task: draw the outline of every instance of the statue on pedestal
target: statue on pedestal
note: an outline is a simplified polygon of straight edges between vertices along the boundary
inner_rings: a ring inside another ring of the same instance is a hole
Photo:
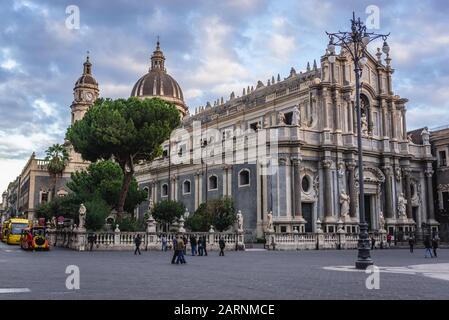
[[[398,208],[399,218],[407,218],[406,212],[406,208],[407,200],[404,198],[403,193],[401,193],[398,198]]]
[[[79,212],[79,225],[78,227],[80,230],[85,229],[85,218],[87,209],[86,208],[83,203],[80,205]]]
[[[267,215],[267,222],[266,231],[268,232],[272,232],[274,231],[273,224],[273,215],[271,210]]]
[[[362,133],[364,136],[368,135],[368,123],[366,114],[362,114],[361,119],[361,125]]]
[[[279,112],[278,115],[278,125],[282,126],[285,125],[285,114],[283,112]]]
[[[243,232],[243,216],[241,212],[241,210],[239,210],[237,214],[237,231],[239,232]]]
[[[382,211],[380,211],[379,216],[379,229],[382,230],[386,230],[384,229],[385,227],[385,219]]]
[[[344,221],[349,214],[350,207],[349,206],[350,202],[350,198],[349,195],[347,195],[345,191],[342,191],[340,195],[340,199],[341,209],[340,214]]]
[[[295,125],[300,126],[301,124],[301,113],[299,107],[296,105],[293,109],[292,125]]]

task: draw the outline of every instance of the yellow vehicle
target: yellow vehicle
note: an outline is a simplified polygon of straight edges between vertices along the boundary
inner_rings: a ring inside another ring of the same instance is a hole
[[[0,240],[3,242],[6,242],[6,236],[8,232],[9,220],[5,220],[1,226]]]
[[[7,230],[6,238],[6,242],[7,244],[18,245],[20,244],[21,234],[22,234],[22,230],[29,227],[30,225],[29,220],[25,219],[22,219],[14,218],[9,220],[9,224]]]

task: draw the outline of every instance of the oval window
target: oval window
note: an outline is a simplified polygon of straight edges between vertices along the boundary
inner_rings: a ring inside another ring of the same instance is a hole
[[[310,188],[310,181],[308,177],[309,176],[304,176],[301,183],[303,191],[306,192],[308,192]]]

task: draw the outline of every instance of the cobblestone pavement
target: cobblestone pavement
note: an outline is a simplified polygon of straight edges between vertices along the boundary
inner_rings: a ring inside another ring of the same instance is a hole
[[[261,251],[229,252],[223,257],[219,257],[217,252],[210,252],[208,257],[195,257],[187,256],[187,265],[170,265],[171,252],[142,252],[142,256],[135,256],[132,251],[120,252],[77,252],[61,249],[56,249],[50,252],[25,252],[14,246],[7,246],[1,242],[0,247],[0,299],[185,299],[190,300],[201,299],[262,299],[266,300],[287,299],[291,300],[316,299],[449,299],[449,281],[445,275],[449,270],[449,250],[440,250],[438,259],[425,259],[423,250],[417,250],[412,255],[406,250],[374,250],[372,255],[376,265],[383,268],[400,267],[427,264],[422,272],[412,273],[380,272],[380,290],[369,290],[364,286],[368,275],[362,272],[353,272],[337,270],[343,266],[353,266],[356,258],[357,251],[306,251],[284,252]],[[64,273],[68,265],[77,265],[80,270],[80,290],[71,291],[66,289],[65,283],[68,275]],[[436,276],[428,277],[425,270],[430,269]]]

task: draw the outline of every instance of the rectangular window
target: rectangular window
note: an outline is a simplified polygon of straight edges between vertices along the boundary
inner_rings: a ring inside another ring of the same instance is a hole
[[[48,196],[49,196],[47,192],[43,192],[41,195],[41,203],[47,203],[48,201]]]
[[[439,151],[439,154],[440,166],[447,166],[447,164],[446,151]]]
[[[285,123],[286,125],[290,125],[292,124],[293,112],[289,112],[284,114],[285,118]]]

